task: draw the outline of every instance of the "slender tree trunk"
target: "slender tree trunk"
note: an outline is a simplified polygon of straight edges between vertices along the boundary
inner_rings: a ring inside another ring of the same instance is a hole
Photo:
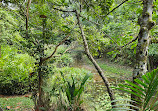
[[[155,24],[152,20],[152,10],[153,0],[143,0],[143,10],[142,15],[138,20],[138,22],[140,26],[140,31],[138,37],[138,43],[136,49],[136,60],[135,67],[133,71],[133,83],[137,84],[136,83],[134,80],[134,79],[139,78],[147,72],[147,64],[148,48],[150,39],[149,38],[149,33],[151,28],[152,30],[152,28]],[[131,97],[132,100],[139,100],[141,99],[136,96],[132,94]],[[141,104],[131,103],[134,105],[141,108]],[[139,109],[135,109],[136,111]]]
[[[83,41],[86,54],[89,59],[93,64],[101,77],[104,83],[107,88],[108,93],[110,97],[111,101],[115,100],[115,97],[113,92],[111,88],[110,89],[110,85],[108,80],[105,76],[104,78],[104,74],[102,70],[93,57],[90,53],[89,50],[88,45],[84,32],[81,24],[80,21],[78,12],[76,10],[76,15],[78,22],[79,27],[81,32],[81,34]],[[112,102],[111,104],[114,109],[116,107],[112,105],[116,105],[116,102]]]
[[[38,84],[38,90],[39,94],[38,105],[38,109],[40,107],[44,107],[45,103],[44,102],[44,92],[42,87],[44,82],[43,79],[44,81],[44,75],[46,75],[46,71],[42,68],[46,66],[46,64],[42,62],[44,62],[44,60],[43,59],[45,54],[44,53],[44,41],[46,36],[45,35],[46,22],[46,18],[44,18],[40,17],[43,19],[43,39],[40,44],[40,47],[38,48],[40,56],[40,60],[38,70],[38,79],[39,77]],[[46,17],[45,15],[44,17]]]
[[[28,26],[29,14],[29,7],[31,3],[31,0],[28,0],[27,6],[26,9],[26,38],[30,38],[28,36]]]
[[[0,59],[1,57],[1,44],[0,46]]]

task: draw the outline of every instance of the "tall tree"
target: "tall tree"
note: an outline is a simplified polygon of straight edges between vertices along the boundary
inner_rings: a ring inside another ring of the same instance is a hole
[[[137,78],[141,78],[141,76],[145,74],[147,71],[147,58],[148,54],[149,40],[150,42],[149,35],[150,31],[153,27],[155,24],[152,20],[153,0],[143,0],[143,9],[142,14],[138,21],[138,23],[140,26],[140,30],[138,36],[138,41],[136,49],[136,60],[135,67],[133,71],[133,83],[137,84],[136,83],[134,80]],[[131,97],[132,100],[139,100],[141,99],[136,96],[137,95],[132,94]],[[131,103],[134,104],[136,106],[141,107],[141,104],[139,104]],[[139,109],[134,109],[137,110]]]

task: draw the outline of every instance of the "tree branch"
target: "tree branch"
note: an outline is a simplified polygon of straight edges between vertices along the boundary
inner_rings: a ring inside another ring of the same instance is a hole
[[[106,36],[112,40],[117,46],[119,46],[115,40],[108,35],[104,33],[106,32],[103,32],[105,36]]]
[[[110,97],[111,101],[115,100],[115,97],[112,90],[111,90],[109,82],[107,78],[103,76],[105,75],[104,74],[102,70],[93,57],[90,53],[89,50],[87,41],[85,36],[84,33],[82,26],[80,22],[79,15],[77,11],[75,11],[76,13],[76,15],[78,23],[79,29],[80,27],[81,35],[82,37],[85,50],[85,52],[90,61],[92,62],[98,72],[102,79],[104,83],[107,88],[108,93]],[[116,102],[112,102],[111,104],[114,109],[115,106],[113,105],[116,105]]]
[[[63,12],[76,12],[73,10],[67,10],[59,9],[54,7],[53,9]]]
[[[138,36],[136,37],[132,40],[126,44],[120,47],[119,49],[123,48],[128,45],[137,40],[138,38]]]
[[[32,0],[28,0],[27,7],[26,20],[26,32],[28,29],[28,24],[29,12],[29,8],[31,1]]]
[[[74,45],[72,46],[71,47],[66,49],[62,54],[62,55],[69,51],[70,50],[71,50],[77,47],[77,46]]]
[[[67,35],[55,48],[51,55],[47,57],[42,59],[42,63],[43,62],[51,58],[52,56],[53,58],[53,56],[56,52],[58,47],[64,43],[70,35],[73,30],[75,27],[75,25],[73,28]]]
[[[129,0],[126,0],[124,1],[120,4],[114,8],[109,12],[105,15],[102,16],[105,17],[111,13],[122,5]]]
[[[70,36],[70,32],[60,43],[56,46],[52,54],[46,58],[43,58],[42,60],[43,62],[51,58],[52,56],[53,58],[53,56],[56,52],[58,47],[65,42],[65,40]]]

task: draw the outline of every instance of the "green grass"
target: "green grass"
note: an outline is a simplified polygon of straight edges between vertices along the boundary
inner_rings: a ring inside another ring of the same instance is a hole
[[[104,72],[104,74],[108,77],[112,77],[119,78],[121,76],[128,77],[132,77],[132,73],[133,69],[132,68],[128,66],[124,66],[117,63],[116,65],[116,63],[108,62],[107,60],[101,59],[96,59],[96,61],[101,68]],[[87,59],[89,58],[84,57],[84,63],[89,65],[92,66],[94,65],[91,63],[92,62]]]
[[[7,110],[8,107],[9,111],[29,111],[33,108],[34,104],[32,100],[30,98],[26,97],[16,97],[12,98],[0,98],[0,106],[4,111]]]
[[[105,74],[110,74],[112,76],[111,74],[113,74],[113,77],[115,75],[116,76],[117,75],[122,76],[123,75],[127,77],[131,76],[132,72],[132,69],[128,67],[117,65],[119,64],[114,64],[105,62],[105,63],[98,61],[99,66],[107,73]]]

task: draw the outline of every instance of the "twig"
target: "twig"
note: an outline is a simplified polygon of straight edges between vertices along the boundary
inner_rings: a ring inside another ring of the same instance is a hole
[[[138,38],[138,36],[136,37],[132,40],[126,44],[120,47],[119,49],[123,48],[128,45],[137,40]]]
[[[51,58],[52,56],[53,58],[53,56],[56,52],[58,47],[62,44],[63,44],[66,39],[70,36],[70,32],[60,43],[56,46],[52,54],[46,58],[41,59],[43,60],[43,62]]]
[[[67,10],[59,9],[54,7],[53,9],[64,12],[76,12],[73,10]]]
[[[112,40],[117,46],[119,46],[115,40],[108,35],[104,33],[106,32],[103,32],[105,36],[106,36]]]
[[[109,12],[105,15],[104,15],[100,17],[105,17],[111,13],[122,5],[129,0],[126,0],[124,1],[120,4],[114,8]]]
[[[62,55],[69,51],[70,50],[74,49],[76,46],[72,46],[72,47],[66,49],[62,54]]]

